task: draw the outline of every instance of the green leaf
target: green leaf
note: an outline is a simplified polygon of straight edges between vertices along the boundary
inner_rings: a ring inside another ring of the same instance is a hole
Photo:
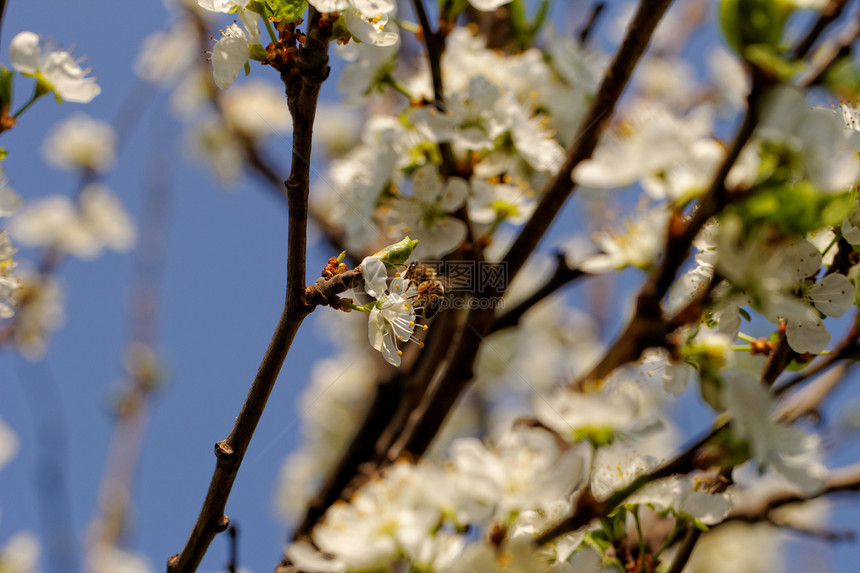
[[[851,211],[854,199],[850,190],[840,193],[822,193],[808,181],[786,182],[767,182],[753,189],[749,198],[728,208],[725,212],[740,215],[744,221],[745,232],[752,232],[763,225],[771,226],[784,235],[804,235],[809,232],[829,226],[838,225]],[[779,179],[788,173],[779,173],[775,178]]]
[[[727,42],[736,52],[744,58],[748,57],[747,48],[756,45],[762,45],[777,49],[781,40],[786,23],[793,10],[793,6],[788,2],[781,0],[722,0],[720,7],[720,23]]]
[[[295,22],[301,18],[307,7],[307,0],[263,0],[263,2],[274,17],[283,21]]]
[[[395,268],[405,263],[411,255],[418,242],[417,240],[411,240],[408,236],[397,243],[388,246],[373,255],[378,258],[390,269]]]

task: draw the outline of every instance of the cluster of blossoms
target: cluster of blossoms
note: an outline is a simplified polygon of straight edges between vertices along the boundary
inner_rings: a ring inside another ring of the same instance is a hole
[[[445,111],[423,102],[433,97],[429,68],[400,65],[395,51],[361,49],[350,44],[341,49],[350,60],[339,85],[346,98],[355,102],[369,98],[392,83],[411,98],[403,100],[393,114],[369,117],[360,144],[332,164],[329,179],[315,190],[319,211],[325,213],[329,222],[346,231],[346,246],[360,250],[377,241],[409,235],[419,241],[416,254],[420,258],[444,256],[460,247],[470,227],[476,237],[493,235],[503,223],[522,223],[529,217],[538,197],[535,191],[558,169],[563,157],[563,145],[592,91],[603,60],[584,55],[574,44],[551,35],[546,53],[534,48],[509,57],[486,48],[483,40],[465,28],[455,28],[449,36],[441,64],[445,82]],[[439,144],[450,146],[458,171],[457,176],[442,178],[441,156],[435,150]]]
[[[799,89],[774,89],[758,104],[768,111],[725,179],[726,189],[740,197],[760,197],[761,204],[740,201],[706,224],[693,242],[699,252],[663,302],[663,314],[670,319],[705,293],[713,293],[704,319],[673,332],[673,346],[646,351],[640,363],[614,372],[594,386],[559,385],[558,380],[578,379],[598,362],[605,346],[589,317],[554,300],[535,306],[514,329],[501,330],[484,340],[475,367],[475,382],[422,463],[396,462],[346,500],[335,503],[306,539],[290,545],[286,556],[305,571],[398,570],[404,563],[423,571],[617,571],[631,564],[618,551],[620,538],[669,520],[706,529],[723,521],[735,504],[771,488],[790,488],[807,497],[819,494],[828,478],[817,435],[778,419],[774,398],[752,373],[763,366],[764,357],[739,358],[736,340],[755,340],[740,328],[753,311],[774,326],[800,361],[826,350],[832,340],[824,318],[842,316],[856,304],[855,269],[838,255],[860,238],[860,209],[854,188],[860,178],[859,148],[850,107],[835,111],[809,105]],[[393,110],[368,117],[357,145],[338,156],[313,198],[326,223],[345,231],[345,246],[358,250],[407,235],[418,240],[417,258],[448,256],[475,239],[494,240],[486,256],[504,247],[506,230],[529,219],[544,183],[555,175],[605,65],[605,58],[549,31],[539,46],[504,55],[486,47],[485,39],[468,28],[451,30],[441,62],[445,93],[443,109],[435,108],[429,67],[399,60],[397,46],[368,41],[337,47],[349,63],[339,85],[348,102],[385,102]],[[714,83],[700,86],[686,62],[672,55],[672,12],[655,37],[656,54],[642,65],[631,96],[601,139],[594,154],[568,174],[594,204],[613,190],[640,186],[644,198],[624,224],[594,235],[597,252],[567,253],[568,266],[592,275],[634,267],[650,273],[657,268],[674,225],[690,221],[688,208],[705,195],[728,153],[716,130],[718,114],[744,111],[750,86],[739,60],[720,47],[708,57]],[[712,474],[673,477],[652,482],[624,501],[623,509],[601,523],[537,547],[533,539],[569,514],[582,495],[605,499],[661,465],[678,445],[678,428],[669,423],[667,413],[693,380],[699,385],[707,404],[729,420],[731,437],[721,445],[748,460],[733,472],[734,483],[725,490]],[[368,338],[389,364],[400,365],[400,343],[413,337],[416,317],[408,282],[389,278],[385,264],[371,256],[360,264],[371,306]],[[314,478],[298,469],[332,467],[308,448],[286,465],[280,497],[296,517],[296,493],[311,495]],[[729,524],[704,537],[702,556],[751,539],[776,548],[784,539],[775,530]],[[533,292],[544,280],[531,268],[524,274]],[[690,563],[695,570],[713,571],[713,563],[700,556]],[[481,427],[495,438],[482,441],[465,436]],[[530,400],[532,424],[510,424],[527,413]],[[447,147],[453,159],[453,173],[440,151]],[[374,386],[365,379],[364,409]],[[351,436],[348,427],[336,441],[343,447]],[[328,426],[321,417],[311,416],[306,424]]]

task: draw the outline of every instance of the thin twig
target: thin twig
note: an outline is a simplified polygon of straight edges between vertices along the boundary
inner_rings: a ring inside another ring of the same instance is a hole
[[[594,30],[600,16],[606,7],[606,2],[600,1],[593,5],[585,24],[578,34],[579,46],[586,46],[591,35]]]
[[[860,37],[860,14],[858,14],[858,18],[851,30],[844,34],[840,40],[833,46],[826,47],[830,52],[813,71],[801,82],[799,87],[805,88],[817,85],[823,82],[827,73],[838,60],[850,56],[854,42]]]
[[[807,386],[789,396],[784,403],[780,405],[775,414],[776,419],[790,423],[795,421],[804,416],[817,413],[820,405],[828,395],[846,379],[846,374],[853,364],[843,362],[817,378]]]
[[[441,66],[441,60],[445,47],[444,36],[438,31],[434,31],[431,26],[422,0],[412,0],[412,4],[422,30],[434,91],[434,106],[440,112],[445,112],[445,100]],[[442,162],[442,173],[447,178],[456,174],[456,166],[450,142],[439,142],[438,146]]]
[[[145,171],[148,175],[143,182],[144,189],[143,206],[140,222],[140,244],[136,252],[134,277],[128,313],[131,330],[126,356],[128,379],[123,389],[115,426],[103,473],[99,494],[99,507],[90,527],[88,552],[92,553],[102,548],[117,545],[127,523],[133,483],[137,470],[142,442],[148,426],[150,401],[159,381],[156,361],[152,352],[156,344],[158,298],[167,244],[163,239],[167,234],[172,189],[170,181],[169,159],[158,156],[155,149],[149,160],[153,167]]]
[[[800,40],[792,51],[792,55],[797,59],[804,58],[820,36],[829,25],[834,21],[839,18],[848,0],[830,0],[826,6],[819,12],[819,17],[804,37]]]
[[[829,476],[820,490],[812,494],[803,494],[791,489],[777,489],[766,495],[760,495],[735,505],[729,513],[723,523],[739,520],[752,522],[767,519],[767,514],[774,509],[790,504],[807,501],[834,493],[846,491],[860,491],[860,462],[829,471]]]
[[[298,328],[313,307],[308,304],[305,281],[309,178],[309,164],[312,142],[312,129],[320,87],[328,74],[328,50],[331,26],[320,26],[321,14],[310,6],[306,42],[291,70],[281,73],[287,89],[288,106],[293,117],[293,145],[291,173],[285,185],[288,191],[289,217],[286,301],[274,334],[232,431],[228,437],[215,445],[217,464],[203,506],[184,549],[168,560],[168,573],[183,573],[195,571],[214,536],[230,525],[224,509],[241,463]]]
[[[563,253],[557,253],[556,257],[557,261],[555,270],[552,276],[529,296],[496,318],[492,327],[491,332],[517,325],[526,312],[540,302],[564,286],[581,278],[590,275],[577,268],[572,268],[567,264]]]

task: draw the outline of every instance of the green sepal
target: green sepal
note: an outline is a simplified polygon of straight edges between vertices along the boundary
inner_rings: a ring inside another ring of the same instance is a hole
[[[260,62],[266,62],[268,58],[268,54],[265,48],[258,44],[254,44],[249,47],[249,59]],[[246,66],[248,65],[246,62]]]
[[[14,72],[0,65],[0,110],[7,110],[11,107],[13,95],[13,84]]]
[[[742,308],[739,308],[738,311],[739,315],[743,318],[748,322],[751,322],[751,316],[748,311]]]
[[[444,18],[449,21],[455,21],[460,14],[469,6],[468,0],[443,0],[440,7],[440,11]]]
[[[805,68],[805,64],[801,61],[791,61],[781,56],[779,52],[775,47],[763,44],[756,44],[746,47],[744,54],[745,59],[755,66],[775,77],[782,82],[787,82]]]
[[[609,445],[614,442],[617,435],[615,429],[611,427],[591,426],[578,428],[570,433],[572,441],[577,442],[587,441],[597,448]]]
[[[387,269],[394,269],[404,264],[409,258],[418,242],[417,240],[411,240],[408,236],[397,243],[388,246],[373,255],[381,260],[385,264]]]
[[[700,390],[703,401],[716,411],[720,411],[723,407],[722,400],[722,380],[719,376],[715,376],[713,372],[709,370],[702,370],[700,373]]]
[[[342,14],[334,23],[332,26],[332,31],[331,40],[336,41],[345,42],[350,40],[359,41],[354,39],[352,35],[347,28],[345,23],[345,19]]]
[[[336,259],[338,263],[342,262],[344,259],[346,255],[347,251],[345,250],[341,252]]]
[[[265,1],[250,0],[246,6],[247,9],[254,12],[258,14],[262,17],[266,19],[273,17],[274,15],[272,11],[269,7]]]
[[[535,38],[546,19],[549,7],[549,0],[543,0],[534,19],[530,23],[526,16],[524,4],[523,0],[515,0],[507,6],[510,13],[510,41],[514,48],[520,51],[524,51],[531,46]]]
[[[0,147],[0,161],[2,161],[6,159],[8,155],[8,152],[6,148],[4,148]]]

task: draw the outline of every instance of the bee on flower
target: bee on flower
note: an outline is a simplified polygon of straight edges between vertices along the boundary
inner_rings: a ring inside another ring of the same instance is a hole
[[[409,278],[397,276],[388,283],[386,264],[376,255],[364,258],[360,266],[364,282],[365,291],[377,301],[365,306],[370,306],[368,329],[368,337],[372,347],[382,353],[386,361],[395,366],[400,366],[402,351],[399,347],[399,342],[414,342],[423,348],[423,342],[416,337],[414,333],[416,326],[416,310],[414,304],[417,297],[417,287]]]

